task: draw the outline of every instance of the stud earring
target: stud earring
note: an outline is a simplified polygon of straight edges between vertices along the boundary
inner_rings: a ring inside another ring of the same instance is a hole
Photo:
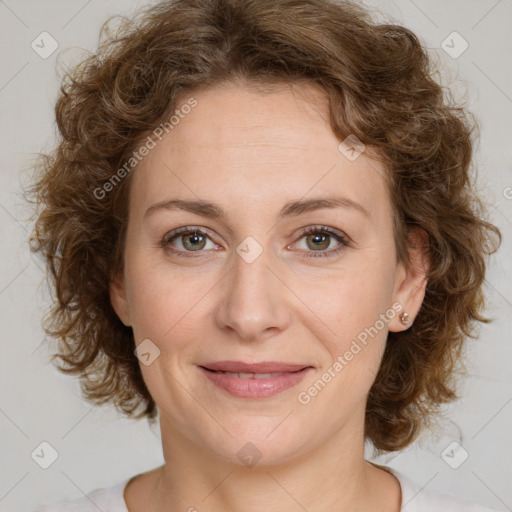
[[[400,316],[400,319],[404,325],[407,325],[411,322],[410,321],[408,318],[409,316],[407,312],[403,312]]]

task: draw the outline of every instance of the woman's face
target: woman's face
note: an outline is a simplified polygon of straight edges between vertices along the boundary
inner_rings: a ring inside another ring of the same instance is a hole
[[[384,180],[384,168],[357,148],[343,147],[329,128],[326,98],[312,86],[283,87],[264,95],[242,86],[232,85],[191,94],[190,108],[180,109],[172,130],[145,156],[133,174],[125,252],[125,271],[111,286],[112,303],[124,324],[132,325],[144,380],[159,409],[163,438],[188,443],[240,465],[261,457],[261,463],[280,463],[329,443],[360,445],[363,439],[364,412],[368,393],[380,364],[388,331],[404,330],[397,313],[402,304],[412,317],[421,305],[424,289],[414,275],[396,262],[391,206]],[[271,361],[275,366],[250,366]]]

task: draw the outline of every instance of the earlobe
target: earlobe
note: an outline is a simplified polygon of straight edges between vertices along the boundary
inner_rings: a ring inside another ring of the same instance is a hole
[[[424,299],[428,280],[427,277],[431,262],[430,263],[428,236],[424,230],[418,227],[412,227],[409,233],[409,250],[410,264],[406,266],[403,262],[399,264],[396,272],[395,291],[394,301],[400,304],[402,308],[389,325],[389,330],[393,332],[403,331],[411,327],[420,309]],[[401,319],[401,315],[406,312],[408,323],[404,323]]]
[[[128,303],[126,292],[126,287],[124,281],[124,274],[121,272],[112,279],[109,284],[109,289],[110,301],[114,310],[121,321],[126,326],[131,326]]]

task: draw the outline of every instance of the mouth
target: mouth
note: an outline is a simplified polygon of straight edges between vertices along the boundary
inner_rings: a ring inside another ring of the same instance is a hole
[[[234,397],[255,399],[272,397],[296,385],[304,378],[306,374],[313,370],[313,366],[278,362],[249,363],[230,361],[216,362],[198,366],[204,376],[217,387]]]
[[[301,370],[312,365],[271,361],[256,363],[248,363],[240,361],[220,361],[218,362],[205,363],[202,367],[214,371],[236,373],[252,373],[256,374],[277,373],[289,373]]]
[[[223,371],[219,371],[209,370],[205,368],[205,369],[214,373],[227,375],[234,378],[245,379],[252,379],[250,378],[259,379],[267,379],[279,376],[286,375],[286,372],[276,373],[241,373]],[[295,372],[289,372],[292,373],[297,373]]]

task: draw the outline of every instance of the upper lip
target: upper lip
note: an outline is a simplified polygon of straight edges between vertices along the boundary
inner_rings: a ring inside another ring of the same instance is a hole
[[[254,363],[249,363],[238,361],[218,361],[199,365],[210,370],[237,373],[274,373],[295,372],[311,366],[312,365],[297,364],[282,362],[277,362],[273,361]]]

